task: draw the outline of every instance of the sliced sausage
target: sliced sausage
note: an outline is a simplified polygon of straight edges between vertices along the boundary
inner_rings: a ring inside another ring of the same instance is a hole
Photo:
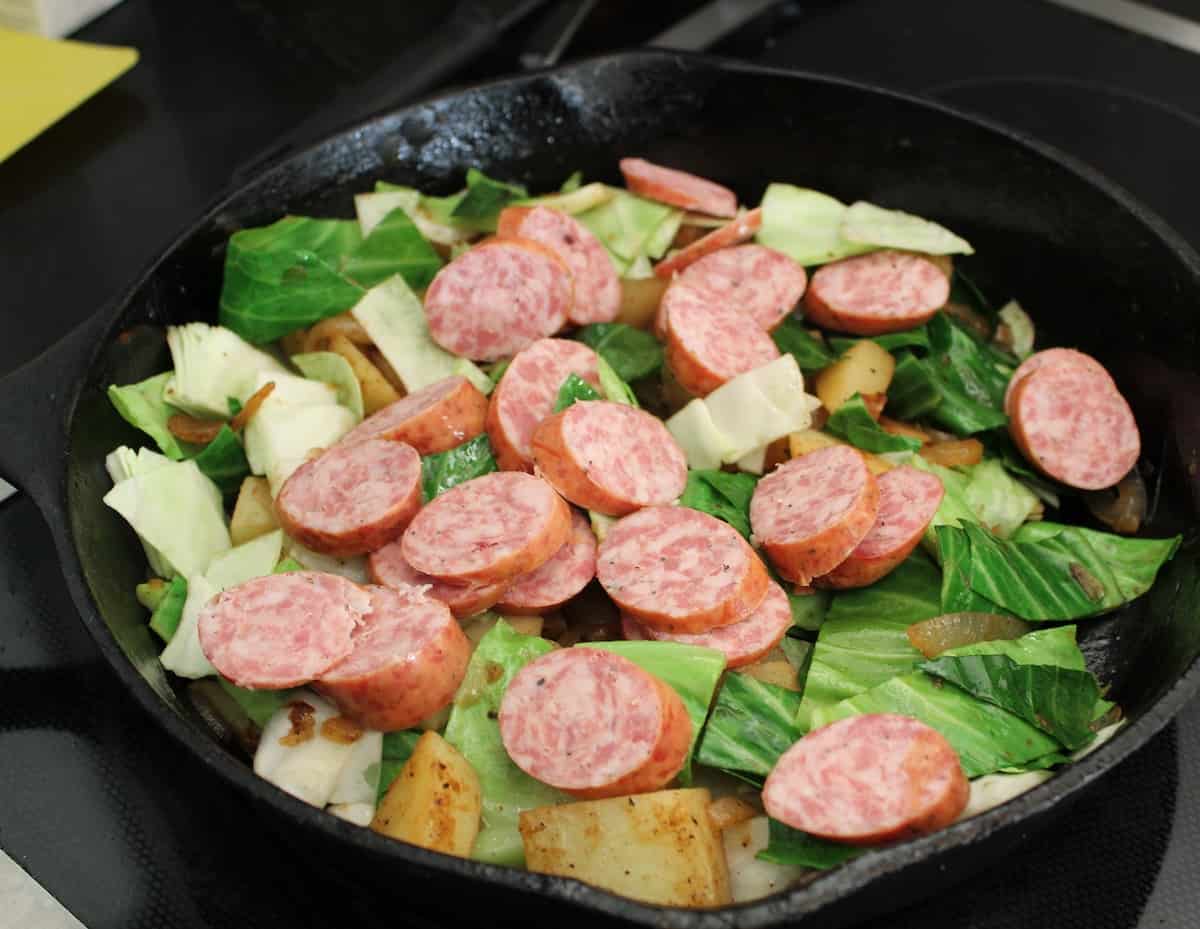
[[[573,287],[570,272],[558,256],[543,245],[522,238],[491,239],[466,251],[440,270],[425,293],[424,308],[432,338],[443,348],[458,356],[475,360],[492,361],[512,356],[538,339],[557,333],[565,324],[573,304]]]
[[[239,686],[254,689],[281,689],[309,682],[351,653],[353,632],[371,608],[371,598],[364,589],[340,576],[315,572],[290,572],[255,578],[223,591],[202,608],[197,620],[201,650],[220,674]]]
[[[684,766],[691,741],[692,724],[678,693],[628,659],[600,649],[577,647],[550,652],[523,667],[514,677],[503,697],[499,715],[500,731],[505,750],[516,765],[532,777],[582,799],[596,799],[652,791],[666,786]]]
[[[467,618],[494,606],[503,596],[509,585],[508,581],[490,584],[474,584],[462,585],[450,584],[417,571],[404,559],[401,540],[397,540],[370,554],[367,560],[368,573],[374,583],[388,588],[403,589],[414,586],[424,587],[428,595],[444,603],[457,618]]]
[[[618,607],[648,627],[668,632],[700,633],[742,621],[762,604],[770,581],[763,563],[738,532],[728,524],[705,513],[684,506],[647,507],[619,520],[608,532],[598,551],[597,578]]]
[[[625,158],[620,160],[619,167],[629,190],[638,195],[683,209],[720,217],[735,217],[737,210],[737,197],[731,190],[708,180],[686,172],[657,165],[640,158]]]
[[[593,350],[579,342],[557,339],[542,339],[515,356],[493,393],[486,420],[486,429],[499,466],[504,470],[532,470],[531,442],[534,431],[541,421],[552,414],[560,388],[569,374],[574,373],[599,390],[598,358]]]
[[[549,484],[539,478],[518,472],[496,472],[459,484],[435,498],[418,513],[402,537],[401,550],[404,560],[417,571],[456,584],[492,584],[504,582],[541,567],[566,543],[570,533],[570,508]]]
[[[656,331],[664,335],[668,330],[666,321],[673,305],[681,299],[680,290],[691,288],[712,305],[730,307],[749,317],[763,330],[773,330],[796,308],[805,291],[807,276],[803,266],[781,253],[760,245],[748,244],[720,250],[696,262],[676,278],[664,296],[656,322]]]
[[[957,754],[940,733],[915,719],[895,714],[869,714],[847,718],[810,732],[781,756],[765,783],[762,796],[767,815],[794,828],[825,839],[857,845],[872,845],[932,833],[952,823],[965,808],[970,790]]]
[[[366,419],[342,438],[341,444],[352,444],[367,438],[379,438],[404,442],[410,445],[421,455],[429,455],[453,448],[482,433],[488,406],[487,398],[463,376],[454,375],[429,385],[390,404]]]
[[[622,628],[626,639],[648,638],[658,641],[667,641],[712,648],[726,655],[727,668],[735,668],[752,663],[765,655],[778,645],[793,622],[788,596],[778,584],[770,581],[767,593],[761,605],[745,619],[735,624],[720,627],[706,633],[693,634],[665,632],[646,627],[631,628],[628,624],[638,627],[635,619],[622,615]]]
[[[612,516],[622,516],[644,506],[673,503],[683,492],[687,479],[687,457],[660,419],[632,406],[602,401],[580,401],[542,421],[533,434],[532,449],[536,471],[567,499],[576,505]]]
[[[1085,490],[1097,490],[1115,485],[1134,467],[1140,454],[1140,435],[1131,410],[1107,373],[1076,362],[1046,364],[1022,379],[1010,398],[1010,434],[1027,459],[1044,474],[1069,486]]]
[[[287,534],[309,549],[344,558],[374,550],[400,536],[421,505],[421,457],[408,444],[380,439],[368,439],[348,445],[338,444],[300,466],[287,480],[274,502],[278,519]]]
[[[780,353],[768,332],[748,322],[744,314],[735,307],[714,299],[711,295],[692,287],[677,290],[674,283],[664,296],[660,314],[664,313],[667,334],[665,358],[676,380],[691,395],[703,397],[734,377],[778,358]]]
[[[670,278],[699,260],[717,251],[749,241],[761,227],[762,219],[762,208],[756,208],[736,217],[728,224],[712,231],[685,246],[655,265],[654,271],[657,276],[664,278]]]
[[[910,329],[925,323],[948,301],[951,283],[936,264],[923,256],[901,251],[883,250],[826,264],[815,272],[805,298],[805,317],[821,327],[863,336],[871,336]]]
[[[862,541],[874,524],[879,508],[879,488],[861,453],[849,446],[833,446],[805,454],[784,464],[758,482],[751,501],[750,516],[753,533],[781,575],[794,583],[808,585],[813,578],[827,574],[844,561]]]
[[[534,615],[557,608],[578,594],[595,576],[597,543],[588,518],[577,511],[572,511],[570,538],[550,560],[534,571],[519,577],[509,586],[498,602],[498,608],[501,612],[518,615]]]
[[[566,213],[544,207],[508,207],[499,214],[497,234],[501,237],[518,237],[537,242],[552,250],[566,264],[572,275],[574,286],[574,302],[568,316],[570,322],[579,325],[612,321],[617,318],[622,298],[620,281],[613,263],[603,245],[585,226]]]
[[[863,587],[875,582],[899,566],[916,547],[934,516],[944,495],[943,485],[935,475],[909,466],[902,466],[890,470],[876,478],[879,491],[879,509],[874,523],[862,541],[841,564],[828,574],[814,580],[815,586],[838,589]]]
[[[1011,416],[1011,399],[1017,387],[1025,378],[1041,368],[1050,364],[1074,365],[1083,367],[1102,374],[1111,379],[1107,372],[1100,363],[1090,356],[1071,348],[1051,348],[1032,354],[1021,363],[1014,372],[1006,388],[1004,399],[1004,412]]]
[[[368,588],[371,608],[354,634],[351,654],[318,676],[317,689],[334,701],[342,712],[363,727],[384,732],[409,728],[449,704],[465,674],[471,650],[469,641],[445,604],[426,595],[420,588],[393,589],[375,586]]]

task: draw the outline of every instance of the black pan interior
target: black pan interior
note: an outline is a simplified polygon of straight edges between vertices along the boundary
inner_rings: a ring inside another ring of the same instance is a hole
[[[961,263],[993,300],[1016,296],[1039,323],[1039,344],[1074,344],[1108,363],[1137,410],[1156,507],[1146,535],[1185,532],[1190,539],[1151,593],[1130,608],[1081,626],[1087,659],[1132,717],[1139,717],[1164,697],[1200,653],[1200,570],[1194,536],[1200,489],[1196,476],[1200,429],[1200,281],[1194,256],[1155,220],[1093,176],[1003,133],[936,107],[848,84],[669,54],[650,53],[607,58],[422,104],[347,132],[274,168],[212,210],[131,290],[98,357],[86,374],[70,425],[67,500],[72,543],[64,564],[68,575],[81,569],[91,600],[83,614],[98,636],[111,635],[135,670],[175,715],[189,721],[194,744],[206,736],[157,663],[158,648],[131,593],[144,574],[144,557],[130,530],[100,502],[109,485],[102,459],[115,445],[142,441],[109,407],[102,388],[143,378],[170,366],[161,326],[196,319],[215,320],[225,240],[236,229],[272,221],[285,213],[352,217],[352,195],[384,179],[440,193],[456,189],[468,165],[540,190],[554,188],[577,168],[588,178],[617,182],[616,159],[633,153],[699,173],[734,188],[743,202],[757,202],[768,180],[786,181],[935,218],[971,240],[978,253]],[[503,874],[401,847],[306,812],[235,770],[220,748],[205,743],[200,754],[320,845],[369,864],[418,869],[433,881],[471,874],[533,914],[536,893],[572,901],[587,912],[663,925],[760,925],[800,916],[914,860],[940,858],[957,843],[975,844],[1008,820],[1047,807],[1047,802],[1012,805],[980,825],[882,855],[876,864],[848,868],[791,895],[723,917],[657,911],[545,879]],[[850,914],[899,904],[877,898],[843,907]],[[1066,791],[1053,781],[1042,796]]]

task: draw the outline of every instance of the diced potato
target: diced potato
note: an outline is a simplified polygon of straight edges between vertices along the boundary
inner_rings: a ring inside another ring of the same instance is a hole
[[[824,448],[848,444],[833,435],[811,429],[792,433],[788,436],[790,456],[794,458]],[[892,463],[881,457],[867,452],[862,452],[869,470],[877,476],[895,467]]]
[[[863,340],[850,347],[841,358],[821,371],[816,378],[814,391],[828,411],[833,412],[856,393],[863,395],[886,393],[894,372],[895,362],[891,354],[873,341]]]
[[[470,856],[479,829],[481,810],[481,790],[476,772],[462,755],[434,731],[426,731],[418,741],[413,753],[387,791],[371,823],[372,830],[387,836],[437,851],[461,857]]]
[[[376,346],[371,345],[364,348],[364,352],[370,361],[402,398],[406,393],[403,381],[392,365]]]
[[[884,431],[894,435],[914,439],[924,445],[930,442],[930,435],[920,428],[905,422],[881,415],[878,420],[879,424]]]
[[[718,906],[732,902],[722,840],[709,815],[711,795],[706,789],[682,789],[533,809],[520,813],[520,827],[528,869],[532,871],[577,878],[585,882],[647,903],[694,907]]]
[[[795,670],[789,662],[784,659],[777,660],[761,660],[740,668],[739,671],[759,680],[794,691],[800,690]]]
[[[709,808],[709,814],[714,826],[719,832],[757,816],[758,812],[753,806],[734,796],[725,796],[713,801]]]
[[[242,482],[231,520],[229,529],[231,542],[235,547],[279,528],[268,480],[262,477],[248,476]]]
[[[782,865],[760,860],[755,856],[768,845],[769,822],[766,816],[758,816],[727,829],[722,836],[728,867],[733,901],[739,903],[758,899],[785,889],[806,874],[803,868]]]
[[[647,278],[633,279],[621,278],[622,300],[616,321],[640,328],[649,328],[655,317],[664,292],[669,282],[657,276],[652,276]]]
[[[967,466],[977,464],[983,459],[983,447],[981,441],[971,438],[966,439],[941,442],[924,446],[919,453],[926,461],[946,467]]]
[[[789,434],[789,446],[790,456],[794,458],[824,448],[845,444],[843,441],[830,434],[814,430],[804,430]]]

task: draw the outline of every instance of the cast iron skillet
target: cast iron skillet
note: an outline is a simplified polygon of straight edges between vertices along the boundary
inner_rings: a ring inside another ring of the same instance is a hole
[[[383,894],[401,892],[409,912],[422,907],[448,920],[486,908],[489,922],[546,925],[573,922],[708,929],[731,926],[838,925],[898,906],[984,865],[1063,809],[1063,802],[1151,738],[1200,687],[1200,562],[1194,537],[1198,519],[1200,260],[1181,239],[1125,193],[1080,164],[1020,135],[942,106],[840,80],[673,53],[639,52],[596,59],[561,69],[494,83],[387,114],[289,158],[221,200],[153,263],[120,300],[0,384],[0,470],[34,498],[51,527],[67,583],[84,622],[115,671],[151,715],[321,866],[321,873],[351,875]],[[1089,758],[1008,805],[929,837],[865,856],[810,884],[757,903],[709,913],[648,907],[570,881],[458,860],[390,841],[303,805],[262,781],[210,737],[161,669],[133,588],[145,572],[143,554],[126,525],[100,502],[108,486],[102,457],[117,444],[143,441],[109,408],[104,385],[134,382],[170,366],[161,326],[215,316],[225,240],[237,228],[271,222],[285,212],[352,216],[352,194],[383,178],[442,193],[457,187],[467,166],[548,190],[573,170],[615,182],[617,158],[631,153],[689,169],[735,188],[744,202],[757,202],[767,180],[783,180],[934,217],[972,240],[979,254],[963,263],[994,298],[1017,294],[1039,323],[1041,344],[1073,343],[1105,360],[1136,408],[1156,504],[1148,535],[1185,531],[1188,541],[1148,595],[1121,612],[1080,625],[1088,661],[1131,716],[1131,725]]]

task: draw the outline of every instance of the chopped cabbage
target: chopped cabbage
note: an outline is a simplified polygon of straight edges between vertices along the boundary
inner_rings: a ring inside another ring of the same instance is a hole
[[[349,362],[343,357],[333,352],[315,352],[293,355],[290,360],[309,379],[316,380],[334,388],[336,392],[337,402],[353,412],[358,422],[364,418],[364,408],[360,384]]]
[[[968,242],[937,223],[897,210],[886,209],[860,200],[851,205],[842,216],[838,234],[844,239],[857,244],[878,247],[902,249],[936,255],[959,254],[973,254],[974,250]]]
[[[486,374],[469,360],[456,357],[436,344],[430,334],[421,302],[400,276],[394,276],[369,290],[351,312],[401,379],[407,391],[413,392],[451,375],[461,374],[485,394],[491,391],[493,384]]]
[[[146,466],[140,453],[133,460],[137,464],[129,476],[115,484],[103,499],[104,503],[122,515],[143,541],[149,558],[151,547],[158,555],[150,559],[153,571],[160,576],[169,577],[177,573],[190,577],[203,571],[214,557],[231,547],[220,490],[199,470],[194,461],[174,462],[144,449]],[[132,453],[123,454],[119,450],[108,457],[114,461],[123,460],[122,468],[129,466]]]
[[[167,340],[174,364],[175,373],[164,389],[164,399],[173,406],[197,416],[225,419],[229,417],[229,397],[244,402],[254,391],[259,373],[284,374],[287,370],[279,361],[266,352],[251,345],[229,329],[200,322],[167,328]]]

